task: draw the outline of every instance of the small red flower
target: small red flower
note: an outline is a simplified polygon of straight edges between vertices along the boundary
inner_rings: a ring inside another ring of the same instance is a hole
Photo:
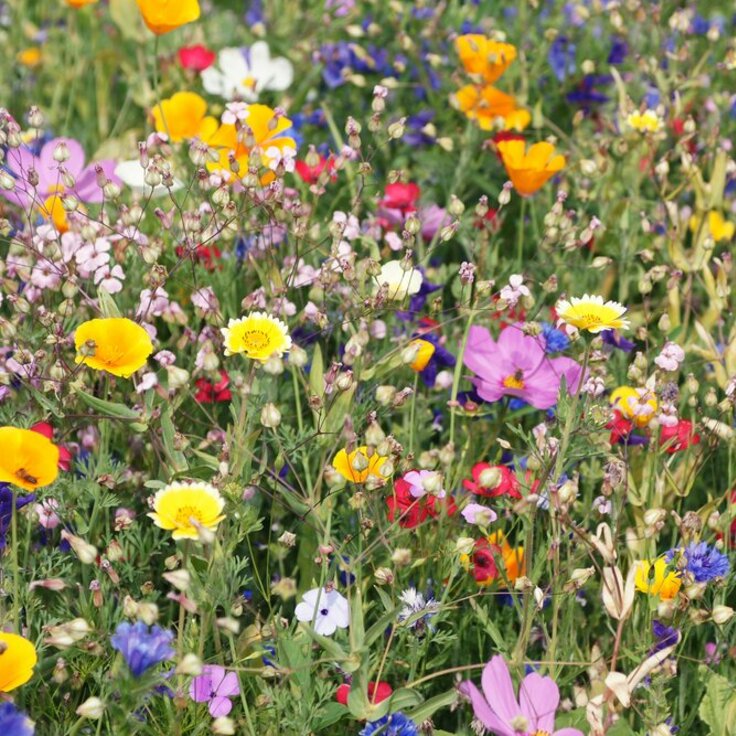
[[[660,445],[666,448],[667,453],[672,454],[687,449],[690,445],[694,445],[700,443],[700,436],[694,432],[694,428],[692,422],[683,419],[678,421],[677,425],[669,426],[662,426],[660,433]]]
[[[384,681],[376,682],[370,681],[367,690],[370,702],[376,704],[388,699],[392,695],[393,690],[390,684]],[[351,690],[351,684],[343,683],[336,689],[336,700],[343,705],[347,705],[348,697]]]
[[[633,428],[633,422],[623,417],[619,411],[613,411],[613,417],[606,425],[606,429],[612,430],[609,442],[613,445],[627,440]]]
[[[401,182],[386,185],[383,198],[378,205],[391,210],[399,210],[403,215],[416,211],[416,204],[420,195],[420,187],[415,183],[399,183]]]
[[[72,456],[71,452],[66,447],[59,445],[59,454],[58,467],[65,472],[71,470]],[[53,442],[54,429],[52,425],[46,422],[38,422],[30,427],[31,430],[40,434]]]
[[[500,554],[500,548],[496,545],[491,545],[485,537],[475,541],[474,550],[470,558],[472,573],[476,583],[485,584],[495,579],[498,575],[498,569],[494,558],[494,554]]]
[[[221,256],[221,251],[216,245],[209,246],[200,244],[195,249],[191,257],[198,262],[203,264],[206,270],[211,271],[222,267],[217,263]],[[178,246],[175,251],[178,257],[182,257],[187,254],[187,250],[182,246]]]
[[[231,392],[228,387],[229,383],[229,377],[225,370],[220,370],[220,380],[216,384],[205,378],[199,378],[195,383],[197,390],[195,397],[195,401],[202,403],[213,403],[229,401],[232,397]]]
[[[337,180],[337,172],[334,171],[334,161],[332,157],[327,157],[320,155],[318,163],[313,166],[309,166],[305,160],[298,160],[295,165],[296,172],[305,183],[310,184],[315,184],[325,169],[329,172],[331,181]]]
[[[515,473],[507,467],[502,465],[492,465],[486,462],[481,462],[474,465],[471,471],[473,480],[467,479],[463,480],[463,487],[467,490],[477,495],[493,498],[505,495],[515,499],[521,499],[520,485]],[[501,475],[499,484],[494,488],[487,488],[482,486],[480,482],[481,474],[487,470],[496,470]]]
[[[180,48],[177,53],[179,62],[183,68],[199,72],[203,71],[212,65],[215,61],[216,57],[216,53],[201,45],[195,45],[193,46]]]
[[[451,516],[457,513],[457,506],[452,496],[447,496],[443,499],[438,499],[432,495],[426,495],[420,498],[413,497],[410,491],[411,485],[401,477],[394,484],[394,493],[386,499],[389,520],[393,521],[398,518],[400,527],[409,529],[414,528],[423,522],[429,517],[436,518],[439,514],[443,503],[447,514]]]

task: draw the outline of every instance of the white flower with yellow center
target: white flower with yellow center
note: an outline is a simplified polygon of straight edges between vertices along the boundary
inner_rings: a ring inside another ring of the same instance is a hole
[[[148,514],[158,527],[171,531],[173,539],[199,539],[200,529],[215,531],[220,521],[225,518],[223,511],[225,501],[216,488],[206,482],[174,482],[164,487],[155,494],[153,506],[154,511]]]
[[[382,265],[380,274],[377,277],[377,286],[376,291],[383,286],[387,287],[387,295],[389,299],[396,300],[401,300],[408,296],[418,293],[423,282],[423,277],[420,271],[414,268],[405,269],[402,261],[394,260]]]
[[[586,330],[592,333],[596,333],[611,329],[625,329],[629,327],[629,321],[622,318],[628,309],[615,301],[604,301],[602,296],[585,294],[582,298],[572,297],[568,300],[564,299],[560,300],[555,307],[559,320],[580,330]]]
[[[226,328],[220,328],[224,339],[225,355],[243,354],[247,357],[264,363],[274,355],[280,357],[291,349],[292,344],[287,325],[280,320],[264,312],[255,312],[239,319],[231,319]]]

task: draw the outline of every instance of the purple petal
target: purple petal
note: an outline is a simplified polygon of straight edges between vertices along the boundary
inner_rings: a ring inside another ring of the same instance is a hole
[[[112,160],[102,160],[86,167],[80,174],[76,181],[75,192],[81,201],[91,203],[99,203],[103,201],[103,190],[98,186],[97,177],[96,166],[100,166],[106,177],[119,186],[122,186],[122,182],[115,174],[116,162]]]
[[[212,693],[211,679],[209,675],[204,673],[192,679],[189,692],[191,699],[197,702],[206,702],[210,699],[211,691]]]
[[[515,736],[514,730],[500,719],[493,711],[488,703],[476,686],[470,681],[464,681],[459,686],[460,692],[470,698],[475,717],[482,722],[485,727],[490,730],[498,736]]]
[[[240,693],[239,684],[239,680],[237,674],[234,672],[228,672],[221,681],[218,687],[214,688],[218,696],[236,696]]]
[[[210,701],[209,708],[210,715],[215,718],[222,716],[226,716],[232,709],[232,703],[228,698],[217,696]]]
[[[531,724],[531,731],[539,730],[549,732],[553,731],[555,715],[559,702],[559,690],[555,682],[549,677],[543,677],[536,673],[531,673],[525,677],[520,686],[519,693],[519,698],[522,711]]]
[[[58,168],[60,164],[55,161],[53,157],[55,150],[60,143],[65,143],[69,152],[69,159],[62,165],[76,180],[84,167],[85,159],[84,150],[79,142],[73,139],[61,137],[53,139],[44,145],[39,156],[39,169],[44,171],[40,176],[47,176],[53,186],[58,178]]]
[[[484,695],[492,709],[504,722],[509,723],[521,713],[520,708],[516,699],[508,666],[502,656],[496,654],[484,668],[481,681]]]

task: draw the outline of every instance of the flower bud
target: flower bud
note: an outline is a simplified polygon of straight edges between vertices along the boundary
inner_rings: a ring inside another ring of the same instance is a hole
[[[100,719],[104,713],[105,707],[104,702],[97,697],[93,696],[83,702],[76,710],[76,714],[81,717],[96,720]]]
[[[717,605],[713,608],[712,615],[712,620],[717,624],[722,625],[728,622],[734,616],[734,610],[732,607],[724,605]]]
[[[202,673],[203,665],[201,660],[195,653],[186,653],[179,662],[176,668],[176,674],[179,674],[193,676],[197,676]]]
[[[263,406],[260,417],[260,421],[262,426],[273,429],[277,428],[281,422],[281,413],[274,403],[269,402]]]
[[[392,571],[388,568],[384,567],[380,567],[375,570],[374,574],[374,578],[377,584],[382,585],[389,585],[393,583],[394,579],[394,575]]]

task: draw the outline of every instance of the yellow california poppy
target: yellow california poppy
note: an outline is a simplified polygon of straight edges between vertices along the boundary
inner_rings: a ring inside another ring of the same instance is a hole
[[[84,364],[96,370],[102,370],[116,376],[128,377],[145,365],[148,358],[153,351],[153,345],[150,337],[143,327],[128,318],[100,318],[85,322],[77,328],[74,338],[77,351],[76,362]]]
[[[146,25],[154,34],[159,35],[167,33],[196,20],[200,17],[200,9],[198,0],[137,0],[138,7]]]
[[[33,676],[33,669],[37,661],[37,653],[32,643],[23,637],[14,633],[0,632],[0,693],[7,693],[26,683]]]
[[[535,193],[539,189],[553,176],[564,168],[566,161],[564,156],[556,154],[554,146],[547,142],[540,142],[533,144],[527,151],[523,140],[506,140],[498,143],[497,148],[510,179],[517,192],[523,196],[528,196]]]
[[[527,110],[517,107],[515,98],[489,85],[481,87],[470,84],[462,87],[454,94],[452,100],[459,110],[463,112],[470,119],[476,121],[481,130],[489,130],[498,129],[522,131],[528,126],[531,120],[530,114]]]
[[[215,487],[205,482],[174,482],[159,490],[154,497],[154,511],[148,514],[158,527],[172,531],[173,539],[197,539],[199,535],[198,527],[202,527],[210,531],[215,531],[219,523],[225,516],[222,511],[226,502]]]
[[[428,341],[421,339],[414,339],[409,344],[409,348],[416,348],[417,352],[413,361],[410,365],[413,370],[418,372],[422,371],[426,368],[435,352],[435,345]]]
[[[641,560],[636,563],[635,584],[638,590],[652,596],[658,596],[663,600],[669,600],[675,597],[679,590],[682,582],[679,574],[673,571],[667,572],[668,563],[665,558],[661,557],[655,560]]]
[[[345,449],[341,449],[334,458],[332,464],[333,468],[348,481],[356,483],[364,483],[370,475],[382,479],[386,477],[382,472],[384,465],[389,458],[380,455],[374,450],[369,454],[368,446],[361,446],[349,453]]]
[[[478,76],[489,83],[496,81],[504,72],[517,55],[516,47],[510,44],[494,41],[481,34],[465,34],[456,39],[456,48],[461,61],[465,69],[469,74]]]
[[[226,328],[220,328],[223,335],[226,356],[243,353],[246,357],[262,362],[264,362],[274,355],[280,356],[291,349],[291,339],[288,333],[288,327],[280,320],[264,312],[256,312],[236,320],[231,318]]]
[[[559,318],[564,322],[580,330],[586,330],[592,333],[596,333],[610,329],[624,329],[629,327],[628,320],[622,318],[628,309],[616,301],[604,301],[602,296],[585,294],[582,298],[572,297],[568,300],[563,299],[558,302],[555,309]]]
[[[8,426],[0,427],[0,482],[6,482],[27,490],[33,490],[48,485],[54,481],[58,474],[59,448],[43,435],[35,431]]]
[[[177,142],[196,137],[206,140],[212,136],[218,127],[218,122],[214,117],[206,115],[207,111],[207,102],[198,94],[191,92],[184,91],[175,93],[172,97],[162,100],[152,111],[157,131],[167,134],[172,142]]]

